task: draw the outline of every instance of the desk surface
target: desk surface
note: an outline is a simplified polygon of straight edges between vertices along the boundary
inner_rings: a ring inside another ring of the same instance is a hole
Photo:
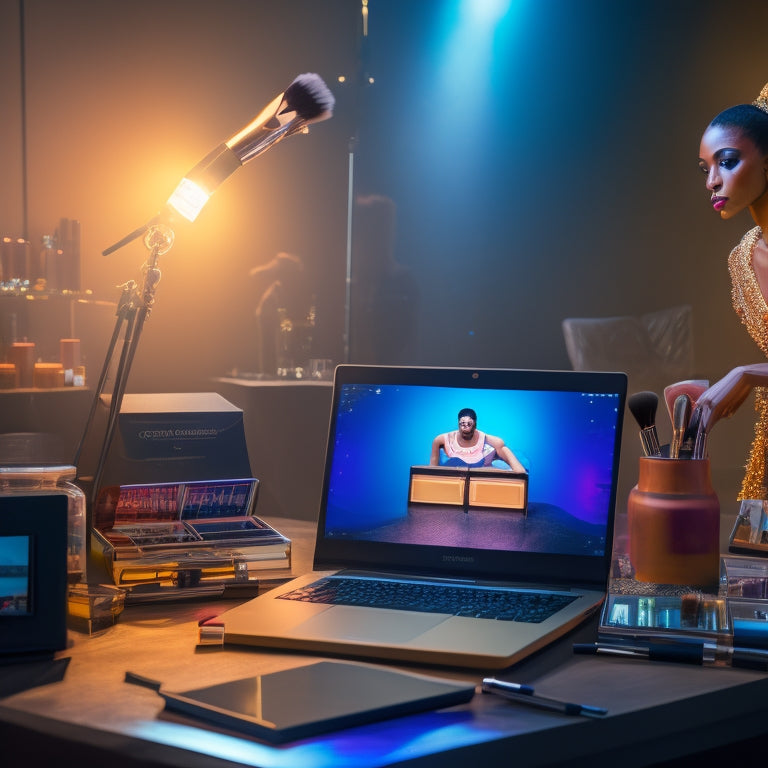
[[[166,689],[176,691],[296,666],[317,657],[232,647],[197,647],[197,621],[231,607],[234,601],[218,600],[128,606],[115,626],[91,636],[70,631],[70,646],[52,661],[0,667],[0,739],[5,754],[35,765],[35,759],[66,755],[77,766],[205,766],[324,767],[404,765],[439,766],[507,763],[513,754],[520,765],[568,764],[640,766],[768,733],[768,675],[747,670],[574,656],[571,643],[596,639],[594,620],[501,676],[534,685],[540,694],[606,707],[610,716],[597,720],[535,710],[479,693],[468,705],[366,725],[277,747],[165,712],[162,699],[152,690],[123,682],[127,670],[162,682]],[[294,573],[310,567],[313,524],[305,521],[270,520],[294,540]],[[420,667],[418,672],[479,683],[483,673]]]

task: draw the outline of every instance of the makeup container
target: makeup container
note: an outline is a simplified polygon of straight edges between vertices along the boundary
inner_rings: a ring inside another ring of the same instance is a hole
[[[60,358],[65,377],[65,384],[69,386],[74,385],[74,371],[81,366],[80,347],[80,339],[72,338],[62,338],[60,341]]]
[[[0,390],[5,390],[18,388],[18,372],[14,363],[0,363]]]
[[[768,509],[765,501],[760,499],[743,499],[741,503],[739,512],[729,539],[729,551],[747,555],[768,553]]]
[[[85,366],[80,365],[74,368],[73,373],[72,385],[76,387],[81,387],[85,386],[86,380],[86,371]]]
[[[47,389],[63,387],[65,383],[65,373],[61,363],[51,363],[39,362],[34,364],[33,385],[36,388]]]
[[[325,359],[311,358],[309,361],[309,366],[310,378],[314,380],[324,380],[329,381],[333,379],[334,367],[332,359]]]
[[[0,496],[39,496],[53,494],[63,494],[67,496],[68,514],[67,559],[68,581],[74,583],[81,581],[85,575],[86,541],[86,500],[84,492],[75,484],[76,467],[67,465],[49,465],[26,466],[20,465],[0,466]]]
[[[659,584],[674,584],[716,589],[720,573],[719,533],[720,519],[719,500],[712,486],[709,459],[693,459],[681,460],[656,457],[640,457],[638,483],[629,493],[628,512],[629,553],[637,581]]]
[[[18,386],[22,388],[30,388],[34,386],[34,374],[36,351],[35,342],[13,342],[9,350],[9,361],[15,364],[18,376]]]

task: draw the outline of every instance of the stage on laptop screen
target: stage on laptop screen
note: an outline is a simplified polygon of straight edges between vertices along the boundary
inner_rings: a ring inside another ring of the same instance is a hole
[[[323,532],[327,538],[479,549],[598,556],[605,554],[611,510],[611,489],[619,394],[599,392],[504,390],[392,384],[345,384],[339,394]],[[466,445],[474,441],[470,427],[483,434],[472,449]]]

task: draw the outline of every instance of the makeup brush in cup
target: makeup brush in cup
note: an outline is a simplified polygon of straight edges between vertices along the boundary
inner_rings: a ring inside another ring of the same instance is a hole
[[[627,401],[627,405],[640,427],[640,438],[645,456],[661,456],[661,451],[655,421],[659,398],[655,392],[649,391],[642,391],[632,394]]]
[[[694,407],[690,415],[687,427],[684,432],[683,438],[679,450],[679,458],[684,459],[701,458],[701,456],[696,455],[697,445],[699,450],[703,450],[702,438],[700,434],[700,420],[701,412],[698,407]]]
[[[678,394],[674,402],[672,417],[672,438],[670,444],[670,458],[675,459],[680,458],[680,451],[688,424],[690,420],[692,409],[691,399],[687,393],[683,392]]]
[[[668,385],[664,390],[664,398],[670,419],[674,424],[674,405],[676,400],[679,395],[684,393],[690,398],[691,404],[691,409],[695,408],[698,398],[709,386],[709,380],[685,380]]]

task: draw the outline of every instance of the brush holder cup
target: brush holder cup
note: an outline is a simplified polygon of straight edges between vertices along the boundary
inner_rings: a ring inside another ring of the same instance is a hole
[[[718,584],[720,567],[719,539],[720,507],[718,498],[711,484],[709,459],[675,459],[651,457],[640,457],[638,483],[630,492],[628,502],[629,555],[637,581],[659,584],[680,584],[712,589]]]

